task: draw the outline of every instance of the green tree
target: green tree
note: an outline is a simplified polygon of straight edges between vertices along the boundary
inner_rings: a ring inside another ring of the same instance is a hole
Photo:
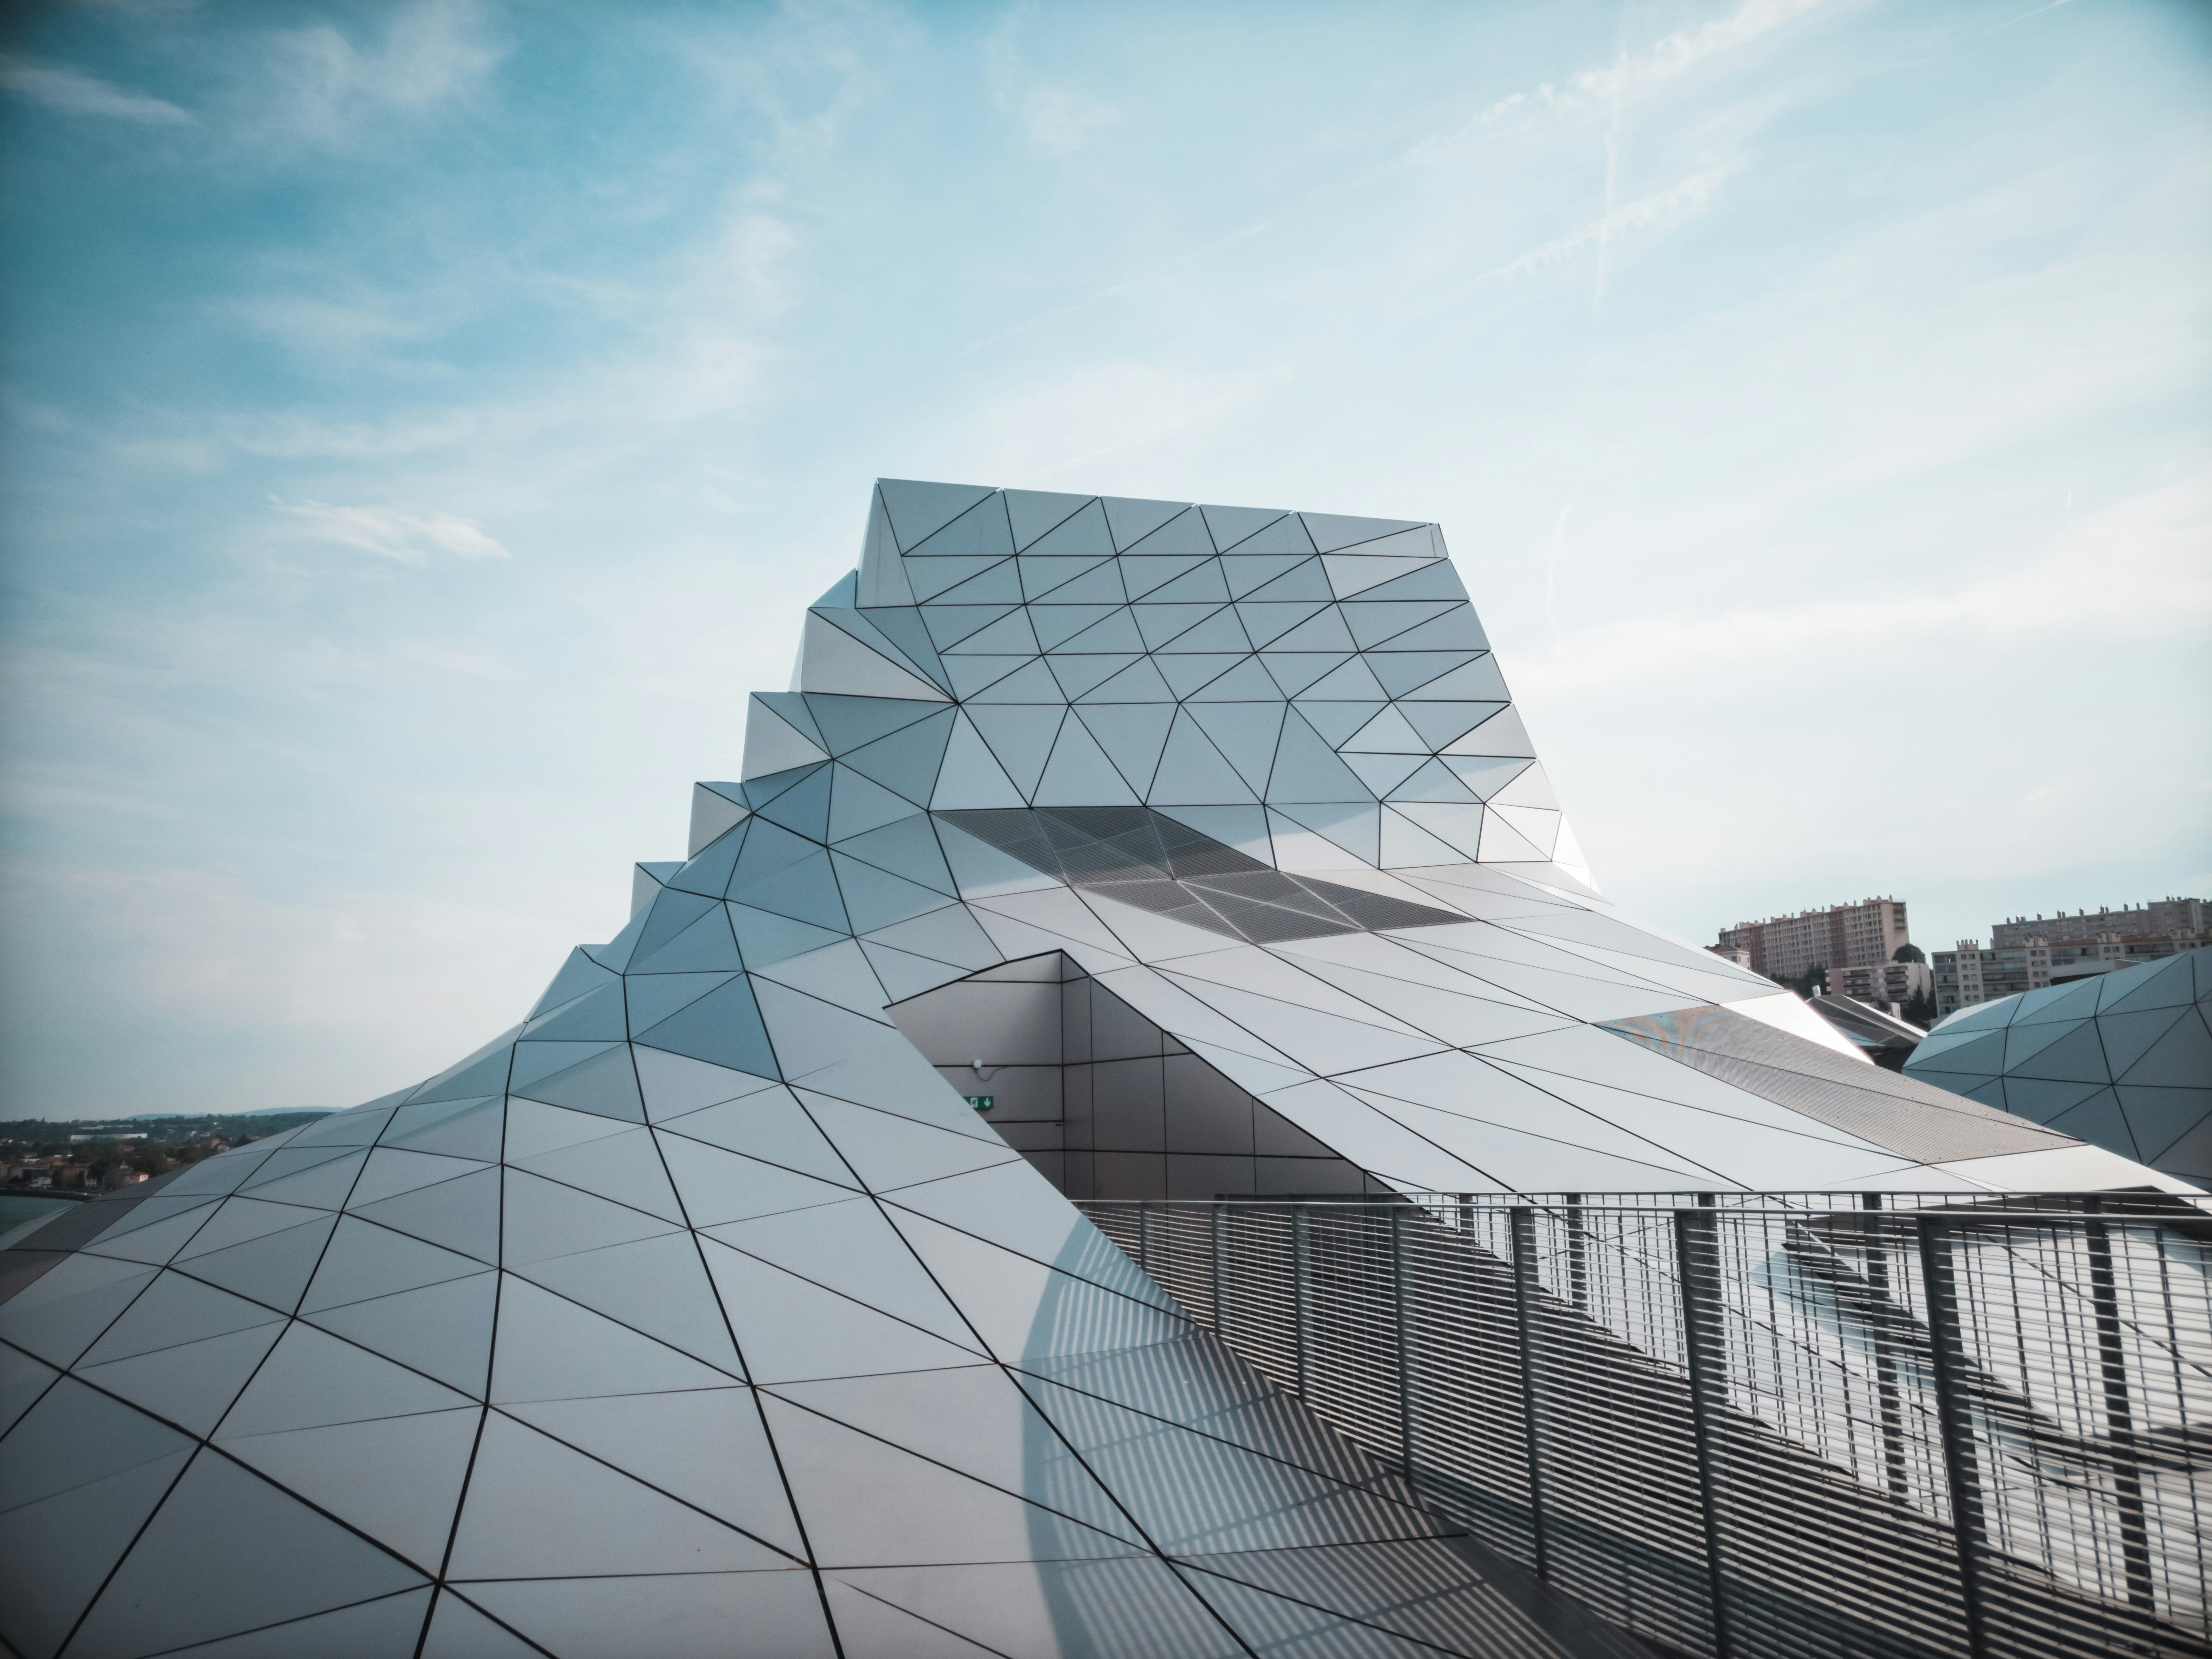
[[[1807,999],[1826,989],[1827,969],[1824,963],[1814,963],[1796,975],[1780,981],[1802,998]]]
[[[1923,963],[1926,959],[1924,954],[1918,946],[1907,943],[1899,946],[1893,953],[1891,960],[1895,963]]]

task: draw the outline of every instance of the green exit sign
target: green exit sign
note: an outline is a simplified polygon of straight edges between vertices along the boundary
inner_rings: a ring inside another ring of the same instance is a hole
[[[988,1111],[994,1106],[995,1099],[994,1096],[982,1095],[963,1097],[969,1105],[980,1111]]]

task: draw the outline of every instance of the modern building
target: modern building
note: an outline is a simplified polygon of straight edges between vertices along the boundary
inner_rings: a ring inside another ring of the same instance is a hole
[[[1433,524],[884,480],[871,500],[860,562],[805,614],[792,690],[753,697],[741,780],[698,786],[687,860],[639,867],[635,913],[610,942],[575,949],[521,1023],[433,1078],[97,1200],[0,1242],[0,1633],[27,1659],[94,1655],[842,1654],[1526,1653],[1634,1655],[1636,1644],[1480,1545],[1408,1484],[1409,1456],[1350,1442],[1188,1313],[1070,1200],[1356,1194],[1441,1230],[1466,1194],[2070,1191],[2182,1185],[2058,1130],[1882,1070],[1781,987],[1630,921],[1598,892]],[[1903,937],[1902,907],[1888,902],[1842,959],[1881,958]]]
[[[1721,932],[1719,945],[1749,951],[1753,970],[1777,980],[1794,979],[1815,965],[1833,969],[1886,963],[1909,940],[1905,904],[1893,898],[1869,898],[1861,902],[1736,925]]]
[[[1906,1074],[2069,1133],[2181,1179],[2212,1186],[2212,953],[2200,951],[2118,969],[2077,983],[2053,985],[1960,1010],[1934,1027],[1907,1063]]]
[[[1990,942],[2000,948],[2038,939],[2054,944],[2072,941],[2092,941],[2109,937],[2149,939],[2179,934],[2201,937],[2207,931],[2204,899],[2170,897],[2115,911],[2103,906],[2095,914],[2079,909],[2072,914],[2012,917],[1993,926]]]

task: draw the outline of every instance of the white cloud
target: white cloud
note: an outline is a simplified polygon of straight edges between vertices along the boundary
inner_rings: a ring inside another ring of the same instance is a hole
[[[1055,157],[1064,157],[1086,146],[1097,133],[1121,119],[1121,112],[1115,106],[1066,86],[1037,80],[1029,74],[1006,31],[1001,30],[987,48],[986,67],[996,106],[1018,121],[1031,143]]]
[[[1033,141],[1054,156],[1065,156],[1085,146],[1094,135],[1121,118],[1117,107],[1063,87],[1041,87],[1031,89],[1024,99],[1021,111],[1025,128]]]
[[[62,113],[103,118],[149,125],[180,125],[195,124],[192,113],[167,100],[124,88],[67,66],[37,64],[11,55],[0,55],[0,88]]]
[[[1637,53],[1623,52],[1608,66],[1577,72],[1560,86],[1541,84],[1532,93],[1516,93],[1484,111],[1472,126],[1424,149],[1446,148],[1480,128],[1512,127],[1547,118],[1572,117],[1612,108],[1641,96],[1714,59],[1744,48],[1826,3],[1830,0],[1744,0],[1735,12],[1692,29],[1677,30]]]
[[[393,14],[380,44],[361,46],[334,25],[325,24],[276,32],[268,40],[266,69],[276,82],[275,118],[282,137],[323,143],[343,142],[367,120],[386,111],[425,111],[472,93],[505,57],[509,47],[485,35],[479,9],[471,0],[422,0]]]
[[[465,558],[510,558],[511,552],[471,520],[446,513],[412,513],[391,507],[337,507],[311,501],[294,503],[271,498],[277,511],[300,521],[310,535],[415,567],[425,566],[434,553],[446,552]]]

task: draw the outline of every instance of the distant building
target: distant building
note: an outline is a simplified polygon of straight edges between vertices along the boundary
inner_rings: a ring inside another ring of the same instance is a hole
[[[2176,934],[2203,935],[2206,931],[2206,900],[2171,897],[2114,911],[2103,906],[2095,913],[2077,910],[2075,914],[2014,917],[1992,926],[1991,944],[1997,948],[2025,943],[2033,937],[2051,943],[2093,940],[2111,935],[2124,939],[2154,938]]]
[[[1933,996],[1934,970],[1927,962],[1887,962],[1830,968],[1826,987],[1828,994],[1875,1006],[1904,1005],[1917,996]]]
[[[1747,970],[1753,969],[1752,952],[1747,948],[1718,945],[1705,947],[1707,951]]]
[[[1933,963],[1936,1010],[1939,1018],[1967,1006],[2150,962],[2212,945],[2212,935],[2201,928],[2179,928],[2161,933],[2074,933],[2063,939],[2046,938],[2034,928],[2080,922],[2079,917],[2004,922],[1993,930],[1992,947],[1984,951],[1978,939],[1960,940],[1956,950],[1934,952]],[[2140,927],[2147,915],[2166,919],[2188,913],[2148,905],[2132,911],[2101,912],[2088,921],[2125,916]],[[2166,901],[2167,906],[2195,906],[2201,921],[2202,901]]]
[[[1932,963],[1938,1018],[1965,1007],[2049,985],[2050,980],[2050,946],[2041,940],[1984,951],[1978,939],[1960,939],[1954,950],[1935,951]]]
[[[1905,903],[1891,898],[1869,898],[1856,904],[1839,905],[1759,921],[1747,921],[1725,930],[1718,936],[1719,955],[1738,949],[1748,952],[1752,969],[1777,980],[1791,980],[1817,964],[1833,969],[1887,963],[1899,947],[1909,943]]]

